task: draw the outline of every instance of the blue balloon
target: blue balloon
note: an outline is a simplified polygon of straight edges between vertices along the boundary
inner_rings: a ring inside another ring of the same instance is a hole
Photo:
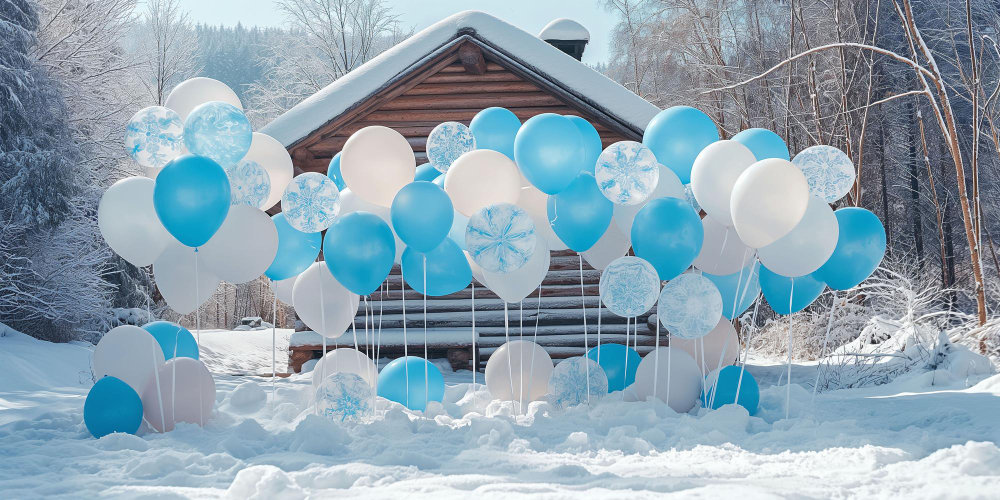
[[[634,383],[637,367],[642,360],[640,355],[633,349],[620,344],[611,343],[602,345],[590,349],[587,354],[588,357],[598,363],[605,372],[608,380],[608,392],[620,391]]]
[[[521,123],[515,114],[506,108],[498,107],[491,107],[482,110],[474,116],[469,126],[475,139],[477,149],[487,149],[500,152],[514,160],[514,142]]]
[[[443,174],[439,171],[430,163],[425,163],[417,167],[416,166],[414,181],[433,181],[439,177],[443,177]]]
[[[175,345],[176,347],[176,357],[183,357],[199,359],[199,348],[195,338],[189,330],[176,323],[165,321],[155,321],[143,325],[142,328],[150,333],[157,341],[163,352],[165,360],[169,360],[175,357]]]
[[[387,277],[394,263],[395,251],[395,240],[392,230],[386,222],[376,215],[368,212],[355,212],[337,218],[336,222],[326,231],[323,244],[323,251],[325,262],[332,274],[345,288],[358,295],[368,295],[380,287]]]
[[[547,216],[554,233],[571,249],[580,253],[589,249],[603,236],[613,217],[613,203],[602,194],[593,175],[587,172],[578,173],[572,184],[557,194],[549,196],[547,200]]]
[[[709,387],[703,395],[705,406],[714,409],[730,404],[738,404],[746,409],[751,416],[755,415],[758,411],[760,395],[758,383],[750,373],[738,366],[731,365],[725,367],[720,370],[714,384]],[[737,388],[739,390],[737,401]]]
[[[343,179],[341,172],[341,154],[339,151],[332,159],[329,164],[327,174],[328,177],[333,180],[339,191],[343,191],[346,187],[346,184]]]
[[[723,306],[723,316],[730,320],[734,318],[734,303],[736,317],[742,314],[752,305],[761,291],[758,271],[755,264],[751,263],[740,272],[728,275],[711,275],[704,272],[703,276],[712,281],[716,286],[721,294]]]
[[[471,283],[472,277],[471,269],[465,256],[458,244],[447,237],[439,246],[430,252],[425,254],[408,247],[404,251],[402,257],[402,269],[405,282],[413,289],[428,296],[442,296],[457,292],[465,288]],[[427,265],[426,279],[428,291],[424,292],[424,261],[425,257]]]
[[[732,140],[744,144],[754,155],[758,161],[771,158],[775,158],[789,160],[790,156],[788,148],[784,140],[775,133],[769,130],[761,128],[752,128],[740,132],[733,136]]]
[[[701,151],[708,145],[719,140],[718,128],[712,119],[702,111],[688,106],[674,106],[658,113],[648,124],[643,135],[642,143],[654,152],[657,161],[675,172],[683,184],[688,184],[694,160]]]
[[[771,308],[780,315],[786,315],[803,310],[815,301],[824,291],[826,284],[812,275],[808,275],[792,278],[779,275],[760,265],[760,284],[763,294]]]
[[[443,376],[437,366],[421,358],[413,356],[408,356],[395,359],[386,365],[379,374],[377,395],[405,406],[410,410],[423,411],[429,401],[443,401],[445,385]]]
[[[846,207],[835,211],[839,227],[839,238],[833,254],[814,274],[816,278],[826,282],[833,290],[846,290],[856,286],[866,279],[877,269],[883,258],[886,250],[886,237],[884,227],[876,215],[865,209],[854,207]]]
[[[586,157],[583,168],[583,171],[595,174],[595,168],[598,158],[603,150],[603,143],[599,134],[591,123],[585,119],[574,115],[565,115],[565,117],[571,121],[579,128],[584,140],[584,148],[586,153]]]
[[[431,182],[439,187],[443,190],[444,188],[444,184],[446,176],[443,174],[435,178]]]
[[[271,217],[278,231],[278,247],[276,255],[272,263],[265,272],[266,276],[275,281],[279,281],[296,276],[308,268],[317,259],[322,243],[321,233],[304,233],[292,227],[281,212]]]
[[[233,166],[248,153],[252,142],[252,126],[241,109],[228,103],[217,101],[210,101],[195,107],[186,118],[184,126],[184,139],[187,150],[194,154],[208,157],[225,167]]]
[[[403,186],[393,199],[390,210],[392,226],[401,240],[408,246],[419,252],[424,253],[432,251],[446,239],[451,229],[455,211],[449,196],[442,188],[428,181],[415,181]]]
[[[105,376],[99,380],[91,389],[87,396],[84,407],[84,422],[89,432],[96,438],[100,438],[106,435],[116,432],[135,434],[142,423],[143,408],[140,396],[125,382],[115,377]]]
[[[570,120],[563,116],[551,113],[544,113],[528,119],[517,133],[514,143],[514,158],[524,177],[539,190],[550,195],[561,192],[569,186],[585,168],[586,152],[584,139],[577,126]]]
[[[448,236],[451,239],[456,242],[463,251],[467,251],[468,250],[466,242],[466,232],[470,219],[455,210],[452,226]]]
[[[683,273],[693,262],[700,252],[704,237],[704,232],[701,220],[692,207],[684,200],[673,198],[660,198],[648,202],[635,216],[631,232],[632,245],[635,255],[644,259],[653,264],[661,280],[671,280]]]
[[[156,214],[167,231],[184,245],[197,248],[205,244],[221,226],[228,214],[231,202],[231,189],[229,179],[224,169],[217,163],[209,158],[187,154],[174,159],[166,165],[158,175],[154,186],[153,201]]]

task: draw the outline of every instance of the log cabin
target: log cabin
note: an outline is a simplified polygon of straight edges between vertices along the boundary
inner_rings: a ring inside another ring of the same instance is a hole
[[[661,110],[580,61],[590,36],[584,27],[566,18],[551,22],[537,37],[483,12],[466,11],[444,19],[377,56],[284,113],[260,131],[278,139],[290,152],[297,172],[326,172],[330,162],[353,132],[370,125],[391,126],[408,139],[419,165],[427,162],[425,146],[428,133],[440,122],[457,121],[468,125],[477,112],[494,105],[511,109],[522,122],[540,113],[572,114],[585,118],[595,126],[605,147],[618,140],[640,141],[646,124]],[[599,273],[572,251],[553,252],[550,271],[539,290],[520,304],[508,305],[509,329],[505,329],[504,304],[498,297],[474,281],[467,289],[445,297],[428,298],[425,316],[420,294],[406,286],[396,265],[383,288],[361,303],[354,330],[330,342],[329,348],[355,346],[375,357],[392,358],[408,353],[423,355],[425,322],[430,359],[447,357],[455,368],[481,368],[491,354],[510,337],[531,336],[556,359],[582,355],[585,347],[610,342],[635,344],[642,355],[654,346],[655,322],[644,316],[631,323],[599,307],[598,287]],[[289,365],[297,373],[306,361],[322,356],[320,336],[304,330],[293,334]]]

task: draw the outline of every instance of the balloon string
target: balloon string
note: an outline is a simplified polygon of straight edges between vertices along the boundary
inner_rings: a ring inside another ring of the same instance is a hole
[[[365,341],[366,349],[365,353],[367,358],[371,359],[374,352],[370,347],[369,334],[369,305],[368,296],[365,296]],[[370,386],[372,398],[372,416],[374,420],[375,414],[376,396],[374,380],[375,380],[375,375],[371,370],[375,362],[373,362],[368,368],[367,372],[369,376]],[[372,306],[371,317],[373,325],[372,336],[372,340],[374,340],[374,315],[373,304]],[[381,283],[379,286],[381,293]]]
[[[740,299],[738,292],[742,283],[743,273],[746,267],[741,267],[738,278],[737,284],[734,295],[730,321],[732,322],[736,320],[737,309]],[[724,361],[730,340],[730,336],[727,335],[725,339],[721,352],[720,352],[716,370],[721,371],[723,361]],[[710,394],[709,406],[710,410],[714,408],[714,400],[716,392],[714,386]],[[744,251],[743,259],[741,263],[747,258],[747,254],[749,251],[749,247],[746,247]],[[748,275],[747,286],[749,285],[750,278]],[[727,229],[727,236],[728,234],[728,227]]]
[[[539,284],[538,291],[538,300],[536,308],[536,319],[533,338],[533,343],[537,345],[537,339],[539,320],[540,304],[542,292],[542,286],[543,285]],[[535,361],[535,357],[533,352],[531,360],[531,364],[529,372],[529,381],[533,381],[533,372]],[[530,388],[529,390],[529,397],[530,395]]]
[[[738,380],[736,395],[733,404],[737,404],[740,393],[743,375],[746,369],[746,363],[748,356],[751,339],[747,337],[743,356],[740,362],[741,366],[740,376]],[[755,326],[756,317],[761,301],[761,297],[759,294],[755,299],[754,311],[751,316],[750,324]]]
[[[276,295],[277,286],[274,280],[270,280],[275,291],[272,297],[272,366],[271,389],[271,407],[272,413],[274,408],[276,368],[276,328],[277,318],[276,313],[277,293]]]
[[[510,344],[509,329],[508,306],[506,301],[504,299],[504,329],[507,353],[509,375],[508,382],[509,380],[512,408],[515,412],[515,420],[516,422],[517,412],[516,414],[517,407],[514,402],[514,395],[512,379],[513,375],[512,364],[511,358],[513,353],[512,345]]]
[[[827,347],[832,325],[832,320],[838,303],[836,290],[832,290],[833,300],[828,320],[828,325],[826,331],[822,348],[820,355],[820,361],[825,354]],[[816,394],[820,377],[820,363],[817,363],[817,373],[811,400],[811,404],[814,404]]]
[[[320,363],[322,365],[321,372],[321,378],[320,382],[314,390],[314,408],[317,415],[319,414],[318,407],[318,401],[315,401],[318,394],[318,389],[324,380],[327,369],[326,364],[327,344],[326,329],[325,306],[324,289],[323,284],[322,269],[320,269],[319,277],[321,324],[322,350],[322,355]]]
[[[700,347],[700,354],[702,378],[701,379],[702,385],[701,396],[702,394],[703,401],[707,401],[707,397],[705,382],[707,374],[706,371],[707,364],[706,362],[704,348],[704,335],[697,340],[696,348]]]
[[[549,222],[550,226],[555,223],[558,217],[558,209],[557,205],[558,201],[558,197],[554,197],[553,200],[553,217]]]
[[[622,401],[624,401],[626,384],[627,384],[628,360],[629,334],[629,326],[631,318],[626,316],[625,346],[626,348],[624,351],[624,365],[623,380],[622,397]]]
[[[713,267],[712,274],[714,274],[720,262],[725,250],[728,241],[728,237],[730,229],[727,225],[722,245],[719,252],[719,259],[717,259]],[[744,257],[744,261],[746,257],[745,250]],[[747,251],[749,248],[747,246]]]
[[[667,351],[668,355],[667,368],[667,390],[666,399],[665,403],[669,406],[671,386],[672,360],[672,341],[670,338],[669,329],[668,331],[668,347]],[[657,379],[658,377],[658,371],[657,373]],[[656,359],[658,360],[658,355]],[[656,394],[654,390],[654,395]]]
[[[151,338],[151,341],[153,349],[152,356],[153,354],[153,369],[157,391],[157,396],[160,408],[161,418],[161,429],[165,430],[165,419],[163,401],[159,376],[156,356],[155,355],[156,349],[159,347],[155,338]],[[147,317],[146,322],[149,323],[151,318],[150,305],[150,298],[148,293],[147,295],[146,305],[147,311]]]
[[[524,360],[523,358],[525,349],[522,348],[519,353],[519,357],[520,361],[519,366],[519,373],[523,375],[519,377],[519,399],[523,405],[524,399],[523,382],[524,384],[523,369]],[[524,346],[523,341],[523,298],[519,303],[519,339],[522,343],[522,347]],[[535,358],[532,354],[532,360]]]
[[[602,342],[601,338],[602,322],[602,313],[603,307],[599,300],[598,309],[598,314],[597,337],[597,343],[596,350],[597,364],[600,365],[601,346]],[[589,351],[585,355],[589,356]]]
[[[423,325],[424,347],[424,357],[425,361],[424,366],[425,370],[425,403],[424,410],[426,411],[429,400],[429,367],[427,333],[427,295],[428,291],[427,286],[427,264],[426,253],[423,256]]]
[[[794,279],[790,277],[789,313],[788,314],[788,366],[786,386],[786,419],[790,418],[790,406],[792,354],[792,304],[794,296]]]
[[[656,353],[654,357],[654,361],[653,394],[654,398],[658,396],[657,388],[657,384],[659,376],[658,367],[659,348],[660,336],[660,322],[657,316],[656,327],[656,334],[655,347],[653,352]]]
[[[410,405],[409,400],[409,370],[407,331],[405,297],[405,284],[403,264],[401,260],[400,265],[401,293],[402,305],[402,320],[403,324],[404,350],[404,369],[406,381],[406,397],[405,395],[406,406],[409,410]]]
[[[472,324],[471,328],[472,340],[472,351],[470,359],[470,366],[472,374],[473,408],[478,409],[476,397],[477,387],[476,388],[477,360],[477,334],[475,324],[475,282],[471,281],[471,304]]]
[[[381,330],[383,310],[383,300],[384,294],[388,292],[389,286],[388,277],[380,286],[379,315],[377,333],[375,358],[374,362],[375,368],[375,375],[374,379],[375,385],[374,391],[377,397],[378,387],[378,381],[377,377],[378,367],[378,362],[380,358],[381,334]]]
[[[198,249],[195,247],[194,252],[195,285],[196,284],[195,290],[196,306],[195,313],[198,351],[200,357],[200,283],[199,268]]]
[[[172,415],[172,427],[176,425],[176,369],[177,365],[176,361],[179,338],[180,326],[177,327],[175,334],[175,340],[173,348],[173,355],[171,359],[176,360],[172,364],[172,409],[171,407]],[[164,432],[168,431],[164,426]]]
[[[584,331],[584,356],[586,356],[589,348],[589,342],[587,328],[586,308],[585,301],[586,300],[584,282],[583,269],[582,265],[583,261],[582,253],[578,253],[581,290],[581,300]],[[590,404],[590,376],[589,363],[585,363],[586,376],[587,380],[587,397],[588,407]]]

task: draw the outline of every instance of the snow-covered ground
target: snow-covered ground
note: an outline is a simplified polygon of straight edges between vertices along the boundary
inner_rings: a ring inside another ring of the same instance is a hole
[[[1000,490],[1000,375],[959,380],[940,371],[904,376],[887,386],[822,393],[810,401],[815,365],[794,366],[791,419],[785,419],[785,385],[776,385],[784,368],[778,361],[755,360],[748,368],[762,383],[761,411],[753,418],[737,407],[680,416],[658,402],[623,402],[619,392],[588,408],[556,409],[543,402],[532,403],[526,415],[512,417],[508,405],[488,401],[486,389],[471,394],[471,372],[445,373],[448,384],[444,405],[432,405],[426,415],[409,412],[396,405],[385,405],[376,422],[340,425],[311,414],[309,375],[277,380],[275,400],[270,401],[270,378],[228,374],[270,372],[271,332],[201,332],[204,358],[215,374],[218,391],[216,412],[204,429],[183,423],[169,434],[113,435],[92,439],[82,421],[83,402],[90,385],[90,345],[45,343],[14,333],[0,339],[0,498],[346,498],[444,498],[505,497],[530,494],[550,498],[658,498],[670,493],[690,497],[739,497],[995,498]],[[287,344],[287,331],[279,332],[279,348]]]

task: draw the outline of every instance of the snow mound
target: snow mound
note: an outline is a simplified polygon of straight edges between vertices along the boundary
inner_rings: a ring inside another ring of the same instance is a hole
[[[245,412],[250,412],[258,410],[263,407],[267,399],[267,395],[263,389],[254,381],[248,381],[241,384],[234,389],[230,396],[229,401],[230,406],[237,410]]]
[[[249,467],[240,471],[226,492],[225,498],[236,500],[298,500],[308,498],[307,493],[295,483],[291,477],[279,468],[272,465],[259,465]]]
[[[571,41],[582,40],[590,40],[590,35],[588,30],[578,22],[567,18],[559,18],[552,21],[543,28],[537,37],[543,40]]]

